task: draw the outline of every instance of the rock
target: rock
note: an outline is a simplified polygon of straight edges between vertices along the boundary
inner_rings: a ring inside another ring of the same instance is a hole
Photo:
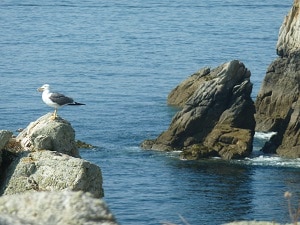
[[[4,224],[11,225],[20,224],[41,225],[39,224],[56,225],[66,225],[70,224],[85,225],[117,225],[117,223],[112,213],[111,213],[103,200],[95,198],[90,194],[81,192],[63,191],[55,191],[51,192],[42,192],[30,193],[28,192],[11,196],[4,196],[0,198],[0,224]],[[2,215],[6,215],[3,218]],[[1,222],[5,220],[5,223]]]
[[[55,151],[66,154],[76,157],[80,157],[79,152],[76,146],[75,136],[75,132],[70,123],[62,118],[58,117],[55,120],[51,119],[51,112],[39,118],[39,119],[34,122],[30,123],[28,127],[25,129],[17,136],[16,141],[20,143],[23,149],[32,151],[37,150],[45,149]]]
[[[0,164],[1,166],[2,158],[2,151],[5,146],[9,141],[13,134],[11,131],[3,130],[1,130],[0,133]]]
[[[294,0],[293,6],[290,11],[288,15],[285,18],[283,23],[280,28],[279,32],[279,36],[277,44],[277,54],[282,57],[286,57],[290,55],[295,51],[299,51],[300,47],[300,0]]]
[[[9,215],[1,213],[0,214],[0,224],[3,225],[34,225],[33,223],[26,221],[23,219],[13,215]]]
[[[300,73],[300,28],[299,7],[300,1],[296,0],[288,15],[285,19],[280,29],[277,47],[277,51],[281,57],[276,59],[270,64],[255,103],[256,109],[256,130],[264,132],[277,132],[277,135],[273,137],[266,144],[262,150],[267,153],[277,153],[281,156],[295,158],[300,158],[300,146],[299,121]]]
[[[6,170],[4,176],[5,179],[1,181],[0,188],[2,195],[10,195],[27,191],[33,192],[40,191],[48,191],[70,189],[68,190],[90,192],[96,197],[103,197],[102,180],[101,170],[98,166],[82,159],[72,157],[68,155],[53,151],[40,150],[36,152],[23,152],[18,154],[18,158],[11,163]]]
[[[277,154],[278,154],[285,157],[294,158],[300,158],[300,121],[300,99],[298,98],[296,102],[292,105],[292,109],[291,107],[292,112],[290,116],[289,122],[286,129],[281,142],[277,150]]]
[[[188,100],[195,92],[201,83],[205,82],[207,78],[207,76],[210,72],[210,68],[204,68],[193,74],[174,89],[172,90],[168,96],[168,97],[167,101],[169,105],[171,105],[179,107],[184,107],[185,104]]]
[[[218,67],[212,70],[204,69],[193,75],[173,90],[169,96],[169,103],[181,106],[183,101],[187,99],[182,110],[177,113],[173,118],[168,130],[164,132],[155,140],[147,140],[142,143],[142,148],[167,151],[178,150],[184,150],[182,157],[196,159],[201,157],[220,156],[226,159],[237,158],[248,156],[252,150],[252,142],[254,134],[255,121],[254,116],[255,109],[254,104],[250,96],[252,89],[252,84],[250,81],[250,71],[245,68],[244,64],[237,60],[233,60]],[[186,87],[188,94],[184,94]],[[196,81],[196,86],[192,83]]]

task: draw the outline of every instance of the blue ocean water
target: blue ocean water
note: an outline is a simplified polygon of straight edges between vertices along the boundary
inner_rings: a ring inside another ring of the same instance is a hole
[[[42,1],[30,0],[26,1],[2,0],[0,4],[0,90],[0,129],[16,130],[23,127],[52,110],[45,105],[36,89],[44,83],[50,83],[55,90],[73,97],[76,101],[86,103],[86,106],[59,109],[59,115],[71,122],[77,138],[97,146],[91,150],[81,150],[82,157],[95,163],[101,167],[104,181],[105,199],[120,224],[161,224],[165,222],[183,224],[179,216],[183,217],[191,224],[217,224],[237,220],[265,220],[281,222],[290,222],[283,193],[288,190],[294,193],[295,199],[299,198],[300,161],[260,155],[259,150],[265,140],[264,134],[256,134],[254,156],[248,159],[225,162],[219,159],[192,161],[180,161],[177,153],[166,153],[140,150],[139,145],[144,139],[154,138],[167,128],[176,109],[166,106],[166,95],[189,75],[206,66],[214,67],[234,59],[239,59],[252,71],[253,99],[257,95],[267,67],[277,56],[275,49],[279,28],[293,1],[268,0],[264,1],[226,0],[197,1],[187,0],[104,1],[88,0]]]

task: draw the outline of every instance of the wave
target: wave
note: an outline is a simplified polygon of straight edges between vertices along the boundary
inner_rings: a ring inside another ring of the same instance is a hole
[[[277,134],[277,132],[255,132],[254,138],[256,138],[266,140],[270,140],[271,137]]]
[[[270,156],[264,155],[262,155],[257,157],[251,158],[244,158],[246,159],[239,161],[242,162],[245,164],[257,166],[268,166],[281,167],[300,168],[300,159],[291,159],[283,158],[279,156],[275,155],[268,155]]]

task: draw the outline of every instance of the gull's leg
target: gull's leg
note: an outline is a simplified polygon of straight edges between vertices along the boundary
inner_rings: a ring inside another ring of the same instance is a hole
[[[51,117],[52,120],[55,120],[57,116],[57,109],[56,107]]]

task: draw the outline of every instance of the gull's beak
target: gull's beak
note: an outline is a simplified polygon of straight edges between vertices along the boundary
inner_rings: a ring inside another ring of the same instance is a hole
[[[43,92],[45,90],[43,89],[45,88],[41,87],[36,90],[39,92]]]

